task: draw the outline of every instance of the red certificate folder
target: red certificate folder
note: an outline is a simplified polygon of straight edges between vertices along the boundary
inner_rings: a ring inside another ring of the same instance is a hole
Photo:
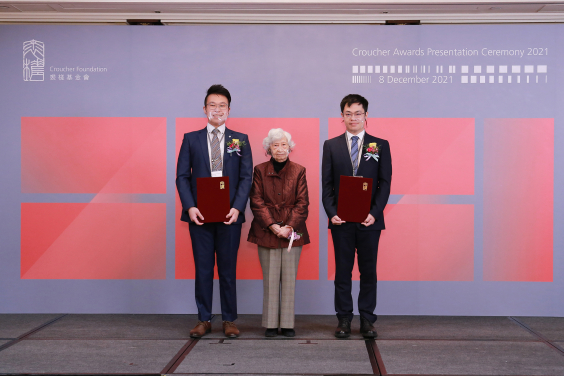
[[[337,214],[340,219],[346,222],[351,222],[362,223],[367,217],[370,211],[371,204],[372,184],[372,178],[366,178],[341,175],[337,210]]]
[[[229,183],[229,177],[208,177],[206,178],[197,178],[197,207],[204,218],[204,223],[221,222],[226,222],[227,218],[226,217],[230,210]]]

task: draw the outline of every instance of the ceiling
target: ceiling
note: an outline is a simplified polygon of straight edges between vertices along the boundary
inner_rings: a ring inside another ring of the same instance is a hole
[[[447,1],[411,2],[407,0],[392,2],[370,1],[358,0],[353,2],[328,0],[310,1],[253,1],[239,2],[226,0],[218,1],[169,1],[165,2],[149,1],[100,1],[96,2],[84,1],[4,1],[0,0],[0,23],[53,23],[124,24],[129,20],[159,20],[166,25],[213,23],[305,23],[382,24],[387,21],[400,20],[420,20],[422,24],[477,23],[553,23],[564,22],[564,2],[530,1],[526,2],[508,1],[491,2],[479,1]]]

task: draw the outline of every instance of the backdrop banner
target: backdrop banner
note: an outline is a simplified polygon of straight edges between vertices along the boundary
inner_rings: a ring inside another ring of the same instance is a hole
[[[296,290],[296,314],[333,314],[335,260],[331,236],[321,201],[321,160],[324,141],[344,133],[339,104],[344,95],[357,92],[369,100],[367,133],[390,141],[394,171],[391,195],[385,211],[387,229],[382,232],[379,249],[377,313],[400,315],[505,315],[564,316],[564,270],[563,233],[554,230],[564,226],[564,153],[554,146],[564,139],[564,50],[564,25],[450,25],[389,27],[369,25],[201,25],[166,27],[27,25],[0,25],[0,204],[0,313],[197,313],[194,297],[194,265],[188,226],[179,219],[182,210],[175,186],[176,161],[184,133],[205,128],[204,99],[208,86],[221,83],[232,93],[231,112],[227,127],[248,134],[254,165],[268,160],[261,143],[271,127],[289,131],[297,145],[290,159],[306,167],[310,199],[308,227],[312,243],[303,247]],[[253,213],[247,208],[237,263],[239,313],[262,313],[262,273],[255,245],[246,241]],[[358,294],[358,270],[355,266],[353,296]],[[220,312],[217,281],[213,312]]]

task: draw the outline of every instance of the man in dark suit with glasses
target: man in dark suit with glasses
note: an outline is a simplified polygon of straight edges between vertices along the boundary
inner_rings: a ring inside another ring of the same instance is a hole
[[[229,91],[221,85],[213,85],[208,89],[203,109],[208,121],[207,126],[203,129],[185,134],[178,158],[176,183],[182,206],[181,220],[188,222],[193,251],[196,274],[195,281],[195,296],[198,309],[198,324],[190,332],[191,338],[200,338],[211,331],[211,321],[214,268],[216,257],[219,277],[223,331],[227,337],[236,337],[240,334],[234,322],[237,318],[236,275],[237,254],[240,242],[241,228],[245,218],[244,214],[252,183],[253,168],[251,151],[247,135],[226,128],[225,123],[229,114],[231,98]],[[229,177],[230,210],[224,222],[204,223],[205,219],[197,208],[197,177]]]
[[[357,94],[348,94],[341,102],[341,115],[346,129],[346,133],[324,142],[322,165],[322,201],[328,217],[335,251],[335,308],[338,320],[338,326],[335,332],[336,338],[346,338],[350,336],[353,316],[353,302],[351,292],[352,284],[351,280],[355,257],[355,250],[358,255],[358,265],[360,273],[360,290],[358,298],[358,308],[361,322],[360,331],[365,338],[373,338],[378,335],[373,325],[377,318],[374,312],[376,307],[377,283],[376,266],[379,240],[381,232],[385,228],[383,212],[389,198],[392,173],[391,155],[388,141],[369,135],[365,129],[368,112],[368,100]],[[337,208],[341,175],[350,176],[360,176],[373,179],[369,214],[362,223],[344,222],[337,214]]]

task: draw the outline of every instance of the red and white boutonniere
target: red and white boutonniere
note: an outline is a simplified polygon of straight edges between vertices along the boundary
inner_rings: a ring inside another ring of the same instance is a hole
[[[377,143],[370,143],[367,145],[363,145],[363,149],[365,154],[363,155],[366,159],[367,162],[370,158],[374,158],[374,160],[378,161],[379,157],[380,146],[377,145]]]
[[[240,151],[241,153],[241,149],[245,146],[245,142],[238,139],[234,139],[227,141],[227,151],[231,156],[233,152],[236,152],[238,156],[241,156]]]

